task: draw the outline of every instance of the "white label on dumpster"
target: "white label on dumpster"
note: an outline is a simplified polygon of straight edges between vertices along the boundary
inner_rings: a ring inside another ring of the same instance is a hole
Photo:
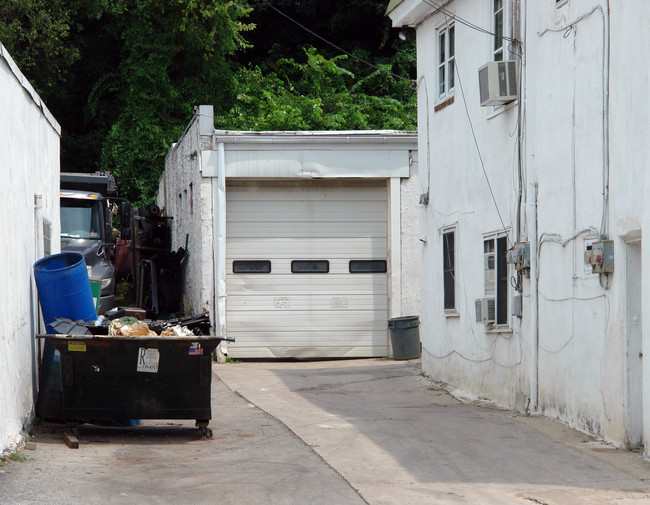
[[[158,372],[159,360],[160,355],[158,349],[154,348],[144,348],[140,347],[138,353],[137,372],[143,372],[156,373]]]

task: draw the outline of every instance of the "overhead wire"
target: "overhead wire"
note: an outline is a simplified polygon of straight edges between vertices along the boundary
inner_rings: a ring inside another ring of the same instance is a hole
[[[445,4],[437,4],[431,0],[424,0],[425,3],[434,8],[439,12],[443,12],[446,18],[450,18],[474,30],[484,34],[496,37],[499,37],[504,40],[510,42],[510,46],[515,45],[520,47],[520,42],[516,39],[502,35],[499,35],[489,30],[479,26],[446,9]],[[520,56],[520,54],[514,53]]]
[[[279,9],[266,0],[263,0],[263,3],[280,15],[284,17],[315,37],[319,39],[352,58],[378,71],[399,79],[408,81],[414,85],[414,80],[389,71],[381,67],[367,61],[349,52],[313,31]]]
[[[480,163],[490,194],[496,210],[503,229],[506,234],[506,238],[510,247],[512,244],[508,231],[498,206],[485,166],[483,158],[471,118],[463,87],[457,60],[456,58],[454,65],[455,74],[456,74],[466,114]],[[449,18],[445,10],[442,11],[445,15],[446,25],[449,26]],[[424,0],[428,3],[431,0]]]

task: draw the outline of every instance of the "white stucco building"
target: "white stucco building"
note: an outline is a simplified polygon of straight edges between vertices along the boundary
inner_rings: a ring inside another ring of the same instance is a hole
[[[0,235],[3,239],[0,244],[0,319],[2,326],[0,333],[0,453],[14,449],[32,420],[37,386],[37,344],[34,337],[39,328],[38,304],[32,269],[33,263],[45,255],[59,251],[59,146],[61,129],[32,87],[13,61],[4,46],[0,45],[0,149]]]
[[[326,357],[383,356],[391,354],[386,321],[391,317],[420,314],[418,228],[417,137],[414,132],[377,131],[337,132],[243,132],[214,130],[212,106],[201,106],[181,139],[170,148],[156,202],[173,218],[173,249],[187,246],[188,258],[184,273],[185,311],[211,311],[214,332],[237,339],[227,347],[229,357]]]
[[[582,0],[456,0],[450,1],[392,0],[387,11],[395,27],[415,27],[418,56],[418,102],[421,193],[428,194],[428,204],[422,206],[423,302],[422,317],[423,367],[428,374],[467,392],[519,410],[540,412],[616,444],[637,447],[650,437],[650,382],[649,341],[643,337],[642,327],[650,286],[642,229],[650,224],[644,197],[650,187],[649,155],[650,105],[647,95],[650,73],[646,62],[650,46],[650,3],[640,0],[621,2]],[[601,239],[613,247],[613,272],[595,273],[585,262],[587,247]],[[480,83],[479,67],[498,60],[514,62],[496,70],[492,105],[480,105],[490,95],[486,80]],[[528,243],[530,268],[516,270],[505,254],[516,242]],[[477,323],[477,299],[483,313],[491,323]]]

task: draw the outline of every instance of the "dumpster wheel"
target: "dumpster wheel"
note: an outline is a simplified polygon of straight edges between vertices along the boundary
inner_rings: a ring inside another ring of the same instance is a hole
[[[208,426],[209,421],[197,420],[196,425],[199,429],[201,433],[201,438],[212,439],[213,437],[213,432]]]

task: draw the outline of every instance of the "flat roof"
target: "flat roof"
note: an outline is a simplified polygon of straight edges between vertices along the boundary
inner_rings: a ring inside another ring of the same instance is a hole
[[[343,144],[366,143],[394,143],[417,144],[417,131],[405,130],[356,130],[334,131],[250,131],[214,130],[212,134],[212,140],[221,143],[279,143],[310,143],[317,144],[321,143],[328,144],[332,143]]]

